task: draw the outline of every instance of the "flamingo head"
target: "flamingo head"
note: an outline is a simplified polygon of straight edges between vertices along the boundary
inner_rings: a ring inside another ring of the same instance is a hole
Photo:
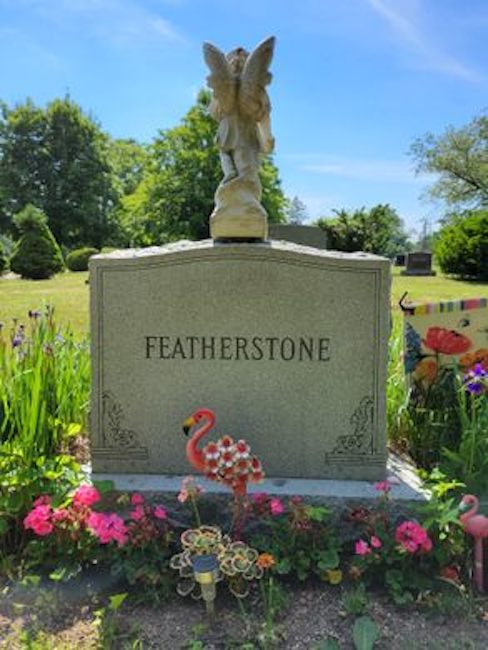
[[[459,511],[463,513],[466,512],[475,506],[478,506],[478,500],[476,496],[468,494],[463,496],[460,503],[458,507]]]
[[[182,428],[185,435],[188,436],[190,431],[194,425],[198,423],[205,418],[206,418],[213,422],[215,416],[213,412],[208,409],[203,408],[196,411],[189,417],[183,422]]]

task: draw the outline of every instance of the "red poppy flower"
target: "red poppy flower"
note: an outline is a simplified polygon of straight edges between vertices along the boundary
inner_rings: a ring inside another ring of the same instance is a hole
[[[449,355],[464,354],[471,346],[471,340],[458,332],[444,328],[438,327],[430,327],[427,332],[426,337],[423,341],[424,345],[438,353]]]

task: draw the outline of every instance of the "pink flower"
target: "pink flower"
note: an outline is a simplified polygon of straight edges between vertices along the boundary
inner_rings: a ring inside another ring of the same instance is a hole
[[[51,497],[48,495],[41,495],[33,502],[33,506],[35,507],[41,505],[50,505],[51,503]]]
[[[143,496],[139,493],[133,493],[131,497],[131,504],[137,506],[141,505],[143,504],[145,500]]]
[[[284,507],[280,499],[276,498],[272,498],[270,502],[270,511],[273,516],[281,515],[284,511]]]
[[[60,509],[55,510],[52,515],[52,521],[57,522],[55,523],[64,521],[70,517],[70,515],[69,511],[65,508],[58,508]]]
[[[180,492],[177,497],[178,501],[182,503],[186,502],[189,498],[196,497],[202,492],[203,492],[203,488],[199,485],[195,483],[195,478],[192,476],[186,476],[182,481],[181,485]]]
[[[178,501],[181,503],[183,503],[187,501],[189,497],[189,491],[184,488],[182,488],[179,493],[177,497]]]
[[[73,498],[73,504],[76,506],[85,506],[89,507],[100,500],[100,494],[96,488],[90,485],[83,484],[79,486],[75,492]]]
[[[381,548],[382,544],[381,540],[377,537],[376,536],[372,536],[370,540],[370,543],[372,547],[377,549]]]
[[[160,506],[162,505],[158,505],[154,508],[153,513],[155,517],[162,520],[167,518],[167,512],[164,507]]]
[[[109,513],[111,514],[92,512],[88,519],[88,526],[98,538],[101,544],[106,544],[111,541],[115,541],[120,545],[127,543],[127,529],[122,518],[118,515],[114,513]]]
[[[130,517],[135,521],[140,521],[144,516],[144,509],[142,505],[137,505],[130,513]]]
[[[355,552],[356,554],[361,556],[365,556],[371,553],[371,549],[367,542],[364,542],[366,541],[360,539],[360,540],[356,541],[355,546]]]
[[[421,525],[414,521],[405,521],[398,526],[395,533],[395,541],[403,547],[408,553],[412,554],[418,551],[429,552],[432,548],[432,542],[428,536],[427,532]]]
[[[34,533],[40,536],[45,536],[49,534],[53,531],[54,527],[51,521],[51,514],[52,514],[50,506],[46,504],[47,505],[38,505],[25,517],[23,521],[25,529],[32,529]]]
[[[387,493],[391,490],[391,485],[390,481],[387,479],[382,481],[381,481],[374,484],[375,489],[386,494]]]
[[[251,495],[251,498],[255,504],[261,505],[265,503],[268,500],[269,496],[267,493],[262,492],[258,492]]]

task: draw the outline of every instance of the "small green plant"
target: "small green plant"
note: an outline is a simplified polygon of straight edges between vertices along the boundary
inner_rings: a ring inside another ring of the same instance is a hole
[[[364,613],[368,604],[368,597],[366,591],[365,583],[359,583],[358,585],[346,591],[342,599],[342,606],[345,612],[349,615],[359,616]]]
[[[353,637],[354,645],[356,650],[372,650],[379,636],[378,628],[375,622],[369,616],[362,616],[357,618],[353,627]]]
[[[15,321],[11,329],[0,326],[0,442],[16,442],[23,450],[24,457],[35,463],[41,457],[50,457],[60,452],[62,444],[85,429],[89,399],[90,365],[88,342],[77,342],[70,330],[61,330],[56,326],[53,308],[48,307],[43,315],[40,311],[30,311],[27,325]]]
[[[299,497],[292,497],[285,506],[278,498],[271,498],[266,494],[256,494],[251,505],[250,523],[255,525],[257,532],[251,535],[251,543],[262,552],[271,554],[276,562],[274,572],[281,575],[294,574],[299,580],[303,581],[313,574],[332,584],[338,584],[342,579],[342,573],[339,568],[341,543],[331,523],[331,511],[326,507],[307,504]]]
[[[69,270],[74,272],[87,271],[88,269],[88,264],[90,257],[99,253],[98,249],[87,247],[72,250],[66,257],[66,265]]]
[[[15,217],[14,222],[21,234],[20,238],[15,244],[10,261],[10,267],[12,271],[19,274],[24,278],[39,280],[48,278],[64,269],[64,264],[61,251],[47,223],[47,217],[42,211],[32,205],[28,205]]]
[[[107,606],[99,609],[95,613],[95,625],[98,629],[99,642],[101,650],[115,650],[119,648],[129,648],[134,647],[133,641],[134,629],[127,633],[122,630],[120,625],[120,621],[117,616],[118,611],[126,599],[128,595],[127,593],[120,593],[109,596],[109,601]]]
[[[466,374],[464,380],[459,382],[457,393],[458,402],[457,406],[459,415],[460,431],[459,441],[455,448],[446,448],[442,449],[441,469],[450,476],[460,479],[466,486],[467,491],[478,493],[488,493],[488,372],[484,370],[482,364],[476,364],[473,370]]]

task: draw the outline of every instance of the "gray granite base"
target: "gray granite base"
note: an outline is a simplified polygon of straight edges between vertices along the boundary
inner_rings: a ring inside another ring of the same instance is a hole
[[[263,492],[275,495],[290,496],[294,495],[316,497],[323,499],[351,499],[370,500],[378,498],[378,492],[374,486],[374,482],[351,480],[336,480],[285,478],[269,478],[257,485],[249,485],[249,494]],[[179,492],[183,475],[170,475],[95,473],[89,473],[91,480],[95,481],[110,480],[117,491],[163,493]],[[390,495],[394,500],[405,501],[426,501],[430,497],[415,472],[414,467],[395,455],[390,454],[387,462],[388,476],[393,483]],[[228,488],[199,476],[198,480],[208,494],[218,494],[229,493]]]

